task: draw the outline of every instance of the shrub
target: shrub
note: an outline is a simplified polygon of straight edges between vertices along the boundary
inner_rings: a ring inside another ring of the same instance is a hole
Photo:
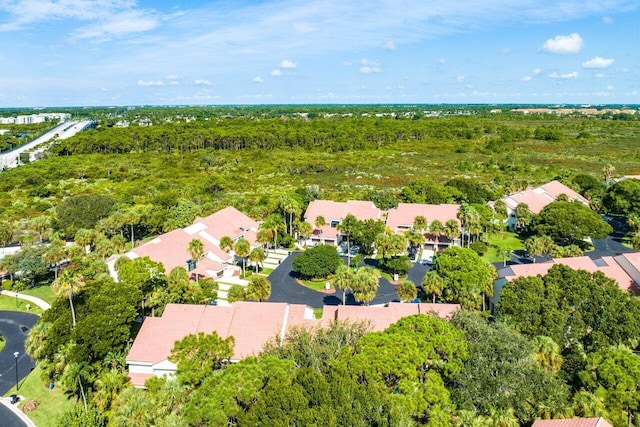
[[[333,274],[336,270],[343,262],[338,253],[335,247],[327,245],[318,245],[318,246],[308,249],[294,259],[292,265],[294,270],[305,278],[314,279],[325,278]]]
[[[480,241],[475,241],[469,245],[469,248],[476,252],[477,254],[481,256],[486,253],[488,249],[488,245],[484,242]]]

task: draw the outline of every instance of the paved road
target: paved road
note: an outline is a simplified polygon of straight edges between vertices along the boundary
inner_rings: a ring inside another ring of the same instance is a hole
[[[35,366],[30,357],[25,353],[24,346],[24,342],[29,331],[38,320],[38,316],[27,313],[8,311],[0,311],[0,332],[6,340],[5,348],[0,353],[0,395],[3,395],[10,390],[15,390],[16,382],[16,359],[13,352],[18,352],[18,377],[20,381],[29,374]]]
[[[83,130],[92,123],[89,121],[82,121],[80,122],[74,121],[62,123],[44,134],[30,142],[12,151],[0,154],[0,170],[3,168],[12,168],[18,166],[18,160],[21,153],[32,149],[39,145],[44,143],[54,138],[65,139],[70,137]],[[34,151],[30,155],[30,160],[33,161],[36,159]]]
[[[320,308],[324,305],[337,305],[342,304],[342,291],[338,290],[333,294],[326,294],[309,289],[297,283],[295,279],[295,274],[292,269],[292,260],[301,253],[296,252],[282,261],[278,267],[269,275],[269,279],[272,285],[272,290],[271,295],[268,301],[273,302],[285,302],[299,304],[305,304],[315,308]],[[381,277],[379,281],[378,291],[375,298],[370,304],[373,305],[385,304],[391,301],[398,300],[397,290],[386,279]],[[415,264],[409,274],[409,279],[418,285],[420,284],[429,266]],[[346,304],[351,305],[359,305],[350,293],[346,294]],[[372,266],[377,265],[375,260],[367,259],[366,264]]]
[[[595,260],[604,256],[613,256],[625,253],[635,252],[634,250],[626,247],[621,243],[622,239],[631,229],[625,221],[617,218],[612,218],[609,222],[615,231],[612,234],[603,239],[593,239],[592,242],[595,250],[584,254]]]

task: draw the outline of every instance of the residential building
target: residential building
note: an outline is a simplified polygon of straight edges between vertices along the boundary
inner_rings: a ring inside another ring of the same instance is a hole
[[[315,200],[310,202],[304,215],[304,220],[312,226],[313,231],[312,235],[307,243],[311,245],[323,243],[322,244],[338,245],[347,238],[340,233],[337,227],[346,216],[350,214],[354,216],[357,220],[363,221],[369,219],[384,221],[383,211],[376,207],[374,203],[370,201],[358,201],[336,202],[328,200]],[[316,226],[317,218],[321,216],[325,219],[325,226]]]
[[[193,280],[202,277],[218,278],[239,273],[239,269],[234,265],[235,259],[233,251],[225,251],[220,248],[221,237],[228,236],[235,242],[242,238],[246,239],[252,248],[260,246],[256,238],[258,223],[233,207],[228,207],[204,218],[196,218],[192,225],[163,234],[129,251],[123,255],[131,259],[148,256],[152,260],[163,264],[167,273],[176,267],[185,267]],[[188,250],[189,244],[194,239],[199,239],[204,245],[204,256],[202,260],[194,263]],[[115,263],[118,257],[111,257],[107,262],[112,276],[117,279],[117,275],[114,268]]]
[[[587,256],[568,258],[560,258],[538,263],[518,264],[513,264],[497,270],[498,277],[494,282],[494,294],[490,299],[490,305],[493,309],[499,303],[501,292],[506,283],[520,277],[544,276],[552,266],[558,264],[565,265],[575,270],[585,270],[591,273],[599,271],[609,278],[614,279],[621,289],[636,295],[640,293],[640,251],[613,256],[609,256],[596,259],[592,259]]]
[[[429,227],[434,220],[438,220],[443,226],[450,220],[455,221],[460,228],[460,222],[457,216],[460,208],[459,204],[442,204],[438,205],[424,204],[400,203],[397,208],[388,210],[387,214],[386,225],[394,232],[400,234],[412,229],[416,217],[421,216],[425,218],[427,222],[427,229],[424,231],[426,242],[424,247],[437,253],[449,246],[461,244],[459,236],[450,240],[442,233],[434,233]]]
[[[267,342],[274,339],[282,341],[290,330],[295,327],[315,328],[327,326],[335,320],[368,321],[372,331],[383,330],[403,317],[415,314],[435,315],[445,318],[451,317],[460,307],[455,304],[414,304],[390,303],[388,307],[362,306],[325,306],[321,319],[314,318],[313,309],[305,305],[298,304],[259,302],[237,302],[230,306],[168,304],[161,317],[147,317],[144,322],[126,358],[126,362],[129,368],[129,377],[134,386],[143,388],[145,380],[153,376],[170,376],[175,373],[176,365],[168,359],[175,343],[190,334],[204,333],[209,334],[216,332],[221,338],[234,337],[234,352],[230,362],[236,362],[246,357],[259,354]]]
[[[521,192],[515,193],[502,198],[507,208],[507,213],[508,217],[505,221],[508,229],[513,230],[516,228],[517,220],[515,211],[517,206],[521,203],[526,204],[529,210],[535,214],[539,214],[544,207],[557,200],[563,193],[571,201],[577,201],[588,206],[589,201],[581,195],[560,182],[555,180],[546,184],[533,188],[529,188]]]
[[[581,418],[567,419],[545,420],[536,420],[532,425],[532,427],[612,427],[612,425],[603,418],[599,417],[600,418]]]

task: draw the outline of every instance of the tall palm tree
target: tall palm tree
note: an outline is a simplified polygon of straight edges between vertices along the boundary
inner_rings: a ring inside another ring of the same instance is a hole
[[[300,238],[304,240],[305,244],[305,248],[307,243],[307,239],[312,235],[313,231],[312,225],[309,223],[305,221],[299,223],[298,228],[298,233]]]
[[[536,336],[533,341],[533,358],[543,371],[553,373],[557,373],[561,368],[563,360],[559,345],[551,338],[547,336]]]
[[[80,291],[84,285],[84,278],[81,276],[76,276],[67,269],[66,269],[61,272],[56,280],[52,284],[53,291],[59,296],[64,295],[68,297],[72,316],[73,326],[76,327],[76,315],[73,303],[73,295]]]
[[[60,266],[60,264],[66,257],[66,253],[65,242],[58,238],[54,238],[56,239],[52,239],[43,256],[44,261],[49,265],[53,266],[54,272],[54,279],[57,279]]]
[[[427,220],[423,215],[419,215],[414,218],[412,228],[418,232],[422,233],[427,227]]]
[[[434,270],[429,270],[424,277],[422,281],[422,287],[425,293],[432,295],[432,302],[435,303],[436,297],[442,295],[444,290],[445,282],[443,278]]]
[[[240,238],[235,244],[234,249],[234,253],[242,259],[242,267],[243,277],[245,276],[246,264],[246,260],[250,253],[251,248],[249,243],[245,238]]]
[[[346,290],[351,289],[355,278],[353,270],[349,267],[343,264],[340,264],[337,269],[334,276],[334,284],[342,290],[342,305],[346,305]]]
[[[460,236],[460,229],[458,223],[458,222],[453,219],[449,219],[451,220],[446,221],[444,228],[444,235],[449,239],[451,243],[450,244],[452,247],[455,237]]]
[[[284,213],[289,215],[288,224],[289,233],[291,236],[292,232],[293,216],[301,214],[301,208],[299,202],[294,198],[289,196],[285,196],[280,199],[280,207]]]
[[[350,247],[350,237],[353,232],[357,222],[357,220],[354,215],[348,213],[338,225],[337,228],[340,233],[346,235],[347,239],[347,264],[350,265],[351,258]]]
[[[83,248],[86,254],[91,253],[91,244],[94,238],[94,234],[95,234],[93,230],[85,229],[78,229],[74,236],[74,242],[78,245]]]
[[[262,225],[269,230],[272,235],[274,239],[274,249],[277,249],[277,244],[278,232],[283,228],[284,224],[283,220],[281,216],[276,214],[272,214],[264,221]]]
[[[267,300],[271,293],[271,284],[269,280],[265,277],[260,275],[255,275],[250,278],[245,292],[247,299],[261,302]]]
[[[607,164],[603,169],[602,171],[605,183],[605,185],[608,189],[610,182],[611,178],[613,174],[615,171],[615,167],[610,164]]]
[[[91,378],[91,366],[85,362],[72,363],[67,365],[62,376],[61,381],[67,389],[71,391],[77,397],[79,390],[84,406],[86,412],[87,409],[87,398],[84,386]]]
[[[32,219],[29,223],[30,228],[38,234],[39,240],[39,244],[42,245],[43,241],[43,236],[51,227],[51,219],[46,216],[41,216]]]
[[[191,256],[196,266],[199,261],[203,258],[204,254],[204,245],[201,240],[197,239],[193,239],[189,242],[187,250]]]
[[[259,269],[259,264],[263,262],[266,258],[266,256],[264,251],[261,247],[257,247],[253,249],[249,255],[249,261],[253,263],[255,263],[255,270],[257,274]]]
[[[435,244],[434,253],[437,254],[438,252],[439,240],[440,236],[444,233],[444,226],[440,220],[436,219],[434,219],[429,225],[429,229],[430,233],[434,236],[435,240]]]

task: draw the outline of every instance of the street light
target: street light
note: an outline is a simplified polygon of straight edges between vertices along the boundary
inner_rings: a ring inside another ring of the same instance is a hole
[[[17,392],[19,388],[18,369],[18,358],[19,352],[15,351],[17,352],[12,353],[14,354],[15,362],[16,383],[16,390]]]

